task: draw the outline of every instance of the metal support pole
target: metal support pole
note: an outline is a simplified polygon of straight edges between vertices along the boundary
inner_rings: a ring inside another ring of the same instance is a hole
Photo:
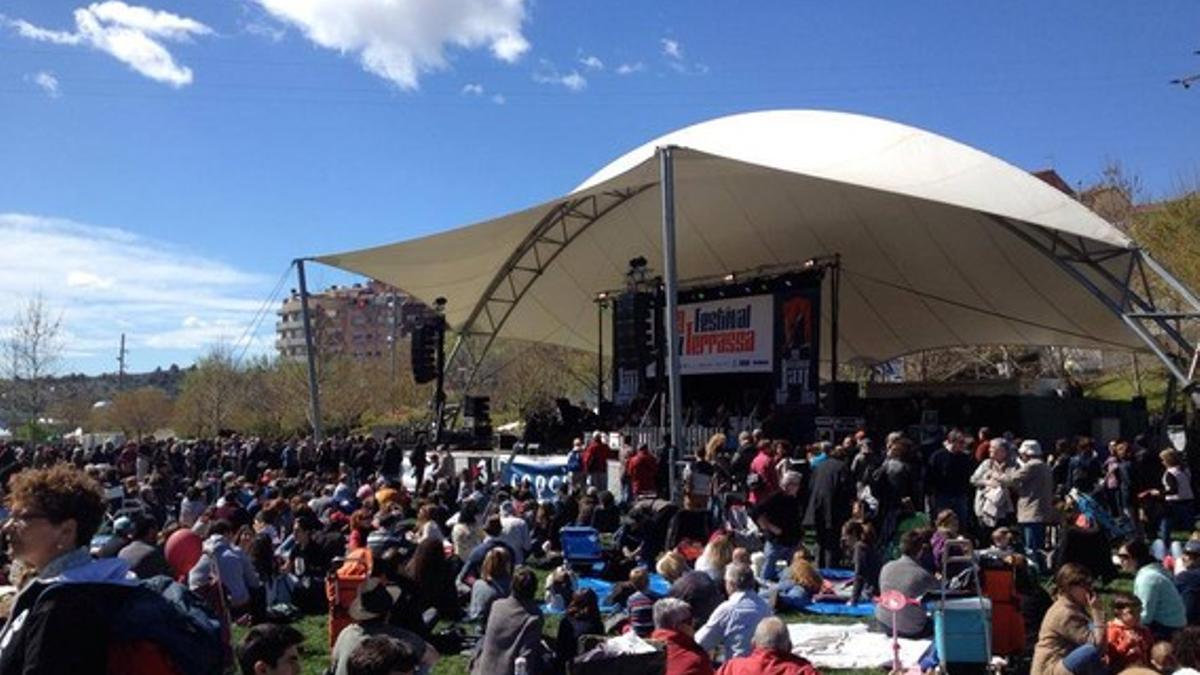
[[[839,329],[840,287],[840,276],[841,272],[840,253],[835,253],[833,263],[831,267],[830,287],[831,293],[831,308],[830,312],[831,324],[831,340],[830,351],[831,363],[830,412],[835,416],[841,411],[837,411],[839,372],[839,358],[838,345],[840,336]]]
[[[679,331],[677,322],[678,288],[678,274],[676,256],[675,210],[673,156],[673,146],[658,147],[660,166],[660,187],[662,195],[662,221],[664,286],[666,310],[665,318],[668,356],[666,363],[669,394],[671,443],[668,469],[670,495],[674,501],[678,493],[675,477],[675,464],[678,444],[682,439],[682,387],[680,370]]]
[[[304,264],[304,259],[295,259],[295,263],[297,268],[301,307],[301,313],[305,339],[310,401],[310,413],[315,443],[320,443],[323,439],[323,433],[317,377],[314,344],[309,307],[309,296],[307,288]]]
[[[604,367],[603,338],[603,311],[607,305],[605,298],[598,298],[596,302],[597,306],[597,334],[598,342],[596,396],[597,396],[597,414],[599,415],[603,405]]]
[[[439,297],[435,302],[435,307],[437,311],[437,345],[436,360],[437,372],[435,396],[435,419],[434,436],[435,444],[441,444],[444,429],[445,405],[446,398],[444,387],[444,378],[446,365],[445,352],[445,340],[446,324],[444,314],[445,300]]]

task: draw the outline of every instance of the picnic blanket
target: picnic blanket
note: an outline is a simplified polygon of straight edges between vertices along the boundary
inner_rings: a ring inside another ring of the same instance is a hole
[[[818,598],[806,606],[797,610],[803,613],[831,616],[873,616],[875,606],[874,602],[862,602],[852,605],[847,605],[845,601],[840,599],[826,599]]]
[[[577,590],[590,589],[595,593],[600,604],[599,608],[602,614],[610,614],[624,610],[620,606],[605,605],[604,601],[612,591],[615,582],[593,577],[579,577],[577,581]],[[666,597],[670,589],[670,584],[660,575],[652,572],[649,576],[650,582],[649,586],[650,594],[654,597]],[[544,614],[561,614],[563,610],[557,610],[547,604],[543,604],[541,608]]]
[[[788,628],[795,652],[807,659],[820,669],[868,669],[890,664],[892,659],[891,637],[880,633],[869,632],[866,624],[831,625],[805,624],[789,624]],[[903,638],[899,640],[901,663],[906,666],[913,666],[929,647],[931,640],[912,640]]]

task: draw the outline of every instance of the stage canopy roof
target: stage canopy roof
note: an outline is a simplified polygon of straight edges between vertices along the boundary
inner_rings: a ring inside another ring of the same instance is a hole
[[[873,364],[925,349],[962,345],[1019,344],[1141,349],[1146,347],[1119,316],[1049,253],[1030,241],[1060,242],[1098,263],[1085,273],[1094,281],[1110,273],[1127,280],[1133,243],[1125,234],[1065,194],[1023,170],[953,140],[902,124],[859,115],[825,111],[779,110],[728,116],[681,129],[638,147],[604,167],[565,196],[491,220],[408,241],[317,257],[317,261],[392,284],[427,302],[445,296],[449,325],[472,335],[512,337],[590,350],[597,349],[596,292],[620,288],[631,258],[645,255],[654,271],[662,268],[658,146],[674,146],[678,266],[681,287],[796,268],[816,256],[839,254],[843,265],[839,348],[842,361]],[[827,342],[830,321],[822,321]]]

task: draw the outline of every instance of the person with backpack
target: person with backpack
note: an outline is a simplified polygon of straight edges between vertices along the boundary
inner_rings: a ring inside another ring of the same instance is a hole
[[[0,635],[0,675],[16,675],[33,672],[107,675],[110,671],[132,675],[167,672],[193,675],[220,670],[223,662],[219,625],[183,587],[161,576],[153,582],[139,583],[121,558],[91,559],[86,545],[98,529],[105,510],[102,488],[94,479],[70,465],[60,464],[45,468],[28,470],[15,475],[10,484],[10,516],[4,526],[15,556],[32,574],[18,593]]]

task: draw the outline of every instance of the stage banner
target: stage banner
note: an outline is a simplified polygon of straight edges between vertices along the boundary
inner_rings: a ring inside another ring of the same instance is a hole
[[[557,490],[561,484],[569,480],[566,456],[540,457],[516,455],[502,465],[501,472],[501,481],[515,489],[528,477],[538,501],[555,499]]]
[[[681,345],[680,355],[681,375],[768,372],[774,372],[773,350],[774,340],[772,324],[775,298],[771,295],[756,295],[737,298],[715,300],[681,305],[676,313]]]
[[[777,374],[776,403],[815,407],[818,403],[819,370],[818,350],[820,339],[819,318],[820,314],[821,288],[819,279],[813,284],[779,292],[775,296],[776,321],[775,325],[778,348],[776,352],[778,368]]]

